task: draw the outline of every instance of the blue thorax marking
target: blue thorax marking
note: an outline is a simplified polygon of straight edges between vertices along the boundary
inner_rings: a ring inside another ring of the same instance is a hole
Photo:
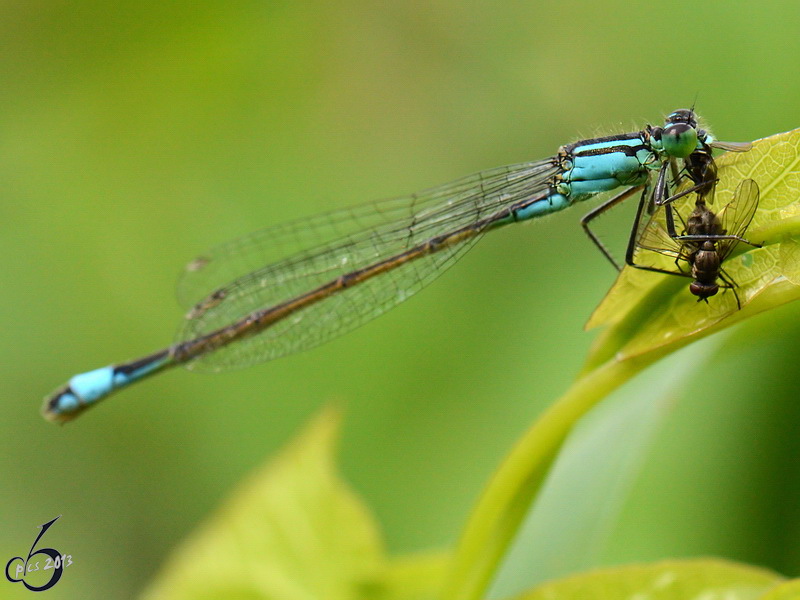
[[[651,170],[659,168],[661,163],[658,154],[654,152],[646,132],[603,138],[565,147],[563,151],[563,164],[565,169],[556,184],[559,192],[572,197],[574,201],[582,200],[591,195],[621,186],[639,185],[645,182]]]

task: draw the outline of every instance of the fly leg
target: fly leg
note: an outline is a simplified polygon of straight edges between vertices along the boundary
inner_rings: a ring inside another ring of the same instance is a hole
[[[740,299],[736,290],[737,284],[726,274],[724,270],[721,270],[719,276],[720,279],[723,283],[720,287],[731,290],[735,298],[737,304],[737,308],[741,311],[741,304]]]

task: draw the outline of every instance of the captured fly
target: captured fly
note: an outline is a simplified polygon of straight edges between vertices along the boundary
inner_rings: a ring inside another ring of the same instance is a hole
[[[732,290],[739,309],[741,305],[736,289],[737,283],[724,271],[723,264],[740,242],[756,247],[762,247],[743,238],[751,222],[759,202],[759,187],[753,179],[745,179],[738,185],[733,199],[716,214],[705,203],[706,194],[698,193],[693,212],[685,220],[671,202],[664,205],[664,224],[651,217],[643,228],[638,228],[643,206],[637,214],[637,222],[626,259],[631,266],[645,270],[681,276],[692,279],[688,289],[702,302],[717,294],[720,288]],[[674,259],[674,268],[660,266],[648,252],[667,256]],[[676,217],[681,227],[680,234],[676,227]]]

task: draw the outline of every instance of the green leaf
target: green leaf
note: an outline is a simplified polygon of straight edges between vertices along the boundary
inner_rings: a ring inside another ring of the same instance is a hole
[[[761,190],[760,207],[746,236],[765,247],[750,250],[725,262],[726,271],[738,282],[742,310],[738,310],[732,293],[720,294],[706,304],[698,302],[687,290],[686,279],[626,268],[588,324],[608,326],[598,339],[578,380],[526,432],[495,473],[470,516],[458,546],[445,590],[447,600],[476,600],[482,596],[563,445],[575,424],[602,399],[656,360],[696,340],[769,309],[800,298],[800,249],[795,238],[800,238],[800,129],[756,141],[749,152],[726,154],[717,160],[719,175],[715,208],[729,201],[742,178],[755,179]]]
[[[703,372],[707,366],[704,359],[715,351],[718,340],[710,339],[657,363],[646,380],[640,379],[615,392],[576,424],[550,470],[546,481],[529,510],[492,583],[489,598],[502,598],[546,581],[583,571],[598,564],[598,559],[606,545],[657,433],[672,410],[680,389],[689,374]]]
[[[423,553],[394,559],[386,572],[381,600],[435,600],[440,597],[439,593],[445,576],[450,566],[450,555],[443,553]]]
[[[420,554],[390,560],[386,558],[377,525],[361,501],[340,478],[335,467],[335,450],[340,420],[337,411],[326,410],[294,441],[240,487],[205,525],[174,551],[159,577],[143,595],[144,600],[212,599],[351,600],[432,600],[436,598],[449,564],[449,556],[444,554]]]
[[[800,579],[794,579],[776,587],[759,597],[759,600],[795,600],[800,597]]]
[[[635,598],[645,600],[748,600],[767,599],[762,594],[782,581],[782,577],[768,570],[715,559],[699,559],[697,560],[667,561],[650,564],[602,569],[550,582],[516,597],[517,600],[625,600]],[[775,600],[790,596],[777,596]]]
[[[279,598],[283,600],[320,598],[332,600],[373,597],[380,592],[386,568],[382,545],[375,522],[363,504],[339,478],[334,465],[334,450],[339,422],[339,415],[329,409],[316,419],[298,438],[239,488],[207,523],[176,550],[155,583],[143,596],[148,599],[230,599]]]

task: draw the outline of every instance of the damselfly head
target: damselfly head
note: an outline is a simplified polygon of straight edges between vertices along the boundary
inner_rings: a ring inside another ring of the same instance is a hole
[[[675,158],[686,159],[697,149],[698,141],[697,121],[694,112],[688,109],[678,109],[666,117],[664,126],[660,133],[661,140],[666,153]]]

